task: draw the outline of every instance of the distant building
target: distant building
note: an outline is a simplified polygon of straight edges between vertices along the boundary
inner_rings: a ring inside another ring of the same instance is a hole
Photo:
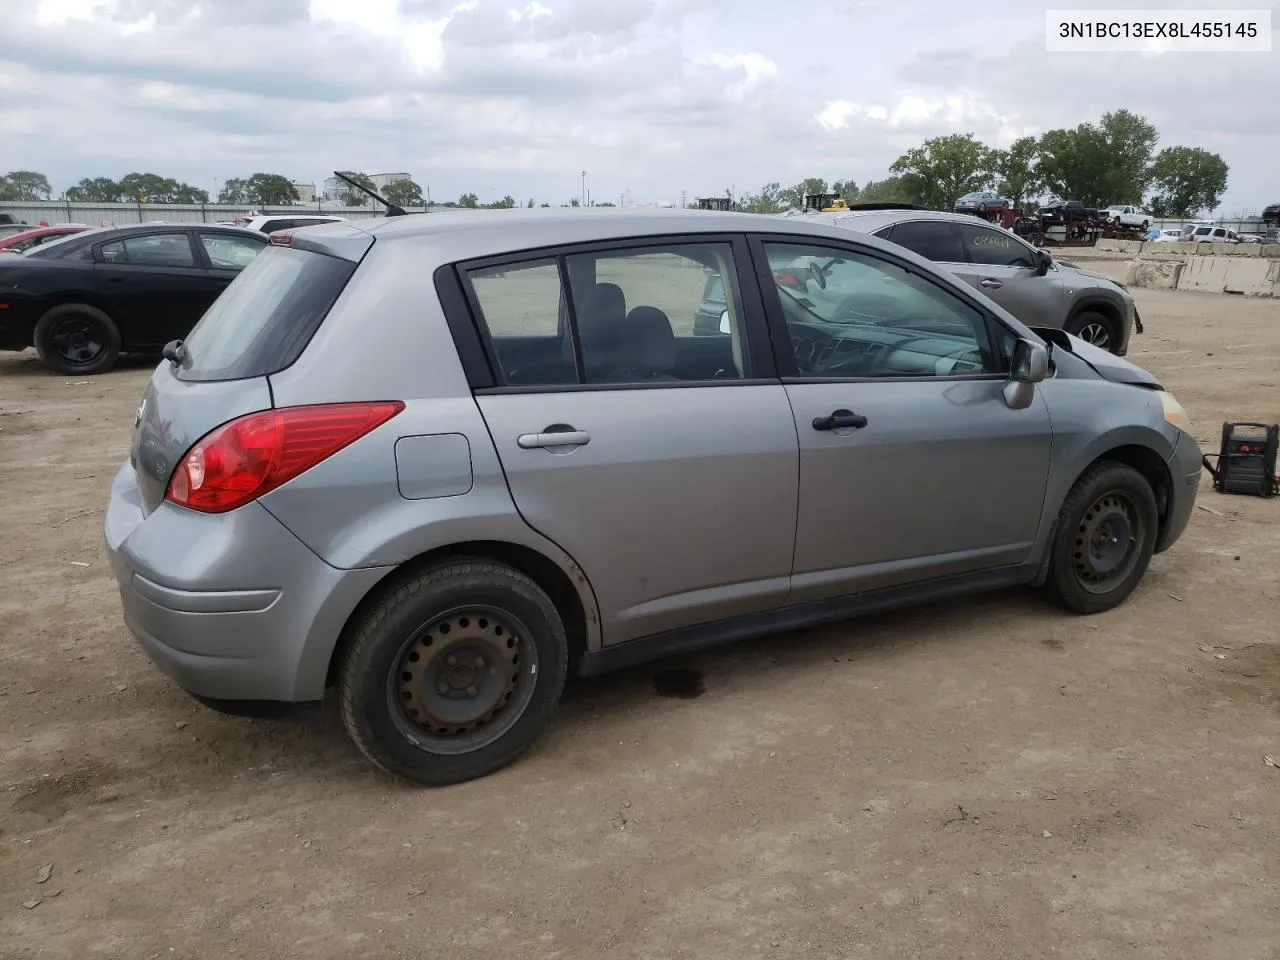
[[[306,203],[313,203],[316,199],[316,189],[313,183],[307,183],[296,181],[290,181],[299,198],[299,202]]]

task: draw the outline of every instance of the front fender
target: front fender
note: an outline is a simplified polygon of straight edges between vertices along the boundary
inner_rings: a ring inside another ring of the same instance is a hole
[[[1049,476],[1032,561],[1046,562],[1062,505],[1075,482],[1091,464],[1122,448],[1145,450],[1159,459],[1168,480],[1168,465],[1177,445],[1178,431],[1164,420],[1163,407],[1156,392],[1144,388],[1098,380],[1055,379],[1040,383],[1049,409],[1053,435]]]

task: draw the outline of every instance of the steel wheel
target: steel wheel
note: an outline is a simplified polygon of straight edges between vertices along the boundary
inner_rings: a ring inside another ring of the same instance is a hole
[[[53,325],[49,332],[49,339],[56,355],[70,368],[80,368],[93,366],[107,350],[106,340],[98,324],[93,320],[85,317],[72,315],[60,320]]]
[[[1145,533],[1138,509],[1130,497],[1124,493],[1110,492],[1096,499],[1085,512],[1076,532],[1073,554],[1073,567],[1077,581],[1084,590],[1095,594],[1105,594],[1127,578],[1138,561]]]
[[[527,627],[513,615],[490,606],[465,606],[448,611],[413,633],[400,650],[393,674],[388,677],[387,694],[393,720],[404,735],[428,753],[461,754],[475,751],[499,739],[520,718],[531,698],[538,666],[538,654]]]

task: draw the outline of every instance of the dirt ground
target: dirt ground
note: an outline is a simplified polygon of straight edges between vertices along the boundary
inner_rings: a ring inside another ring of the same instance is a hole
[[[157,672],[125,633],[101,541],[100,515],[150,365],[136,365],[87,381],[52,375],[29,357],[0,353],[0,958],[522,957],[533,958],[1025,958],[1280,959],[1280,768],[1280,677],[1280,502],[1215,495],[1205,484],[1189,530],[1121,609],[1092,619],[1065,616],[1028,591],[1007,592],[771,638],[571,685],[552,729],[521,762],[484,780],[438,791],[415,790],[374,772],[345,738],[332,708],[317,725],[229,719],[198,706]],[[1156,372],[1187,406],[1208,452],[1224,419],[1280,420],[1280,301],[1137,290],[1147,329],[1132,357]],[[685,700],[655,693],[655,673],[677,667],[702,671],[706,693]]]

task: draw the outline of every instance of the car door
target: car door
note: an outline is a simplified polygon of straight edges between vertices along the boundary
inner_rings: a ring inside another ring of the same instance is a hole
[[[791,346],[777,361],[794,413],[800,448],[800,474],[794,568],[788,604],[807,603],[1017,565],[1027,559],[1039,525],[1050,459],[1051,427],[1044,399],[1037,395],[1028,408],[1012,410],[1003,398],[1012,335],[973,301],[942,283],[854,244],[753,238],[758,274],[763,280],[773,263],[804,255],[827,257],[831,274],[849,273],[848,289],[862,288],[831,314],[816,314],[777,284],[764,295],[774,343]]]
[[[798,448],[789,402],[775,372],[755,285],[738,281],[749,258],[743,239],[719,236],[671,242],[613,243],[462,265],[461,275],[501,385],[475,392],[502,464],[515,505],[529,525],[560,545],[582,567],[596,595],[606,644],[780,607],[787,594],[795,532]],[[731,335],[713,338],[694,335],[694,316],[703,299],[707,267],[722,277]]]
[[[156,348],[171,340],[185,337],[217,295],[220,289],[203,266],[189,230],[160,230],[126,236],[97,245],[94,250],[94,284],[113,319],[120,328],[128,349]]]
[[[265,235],[261,241],[253,236],[248,236],[222,231],[197,231],[197,238],[206,269],[216,288],[220,293],[256,256],[267,245]]]
[[[1059,272],[1053,269],[1041,274],[1037,268],[1035,249],[1010,232],[978,224],[958,224],[957,228],[967,264],[955,272],[967,283],[995,301],[1028,326],[1061,327],[1065,319],[1068,298]]]

